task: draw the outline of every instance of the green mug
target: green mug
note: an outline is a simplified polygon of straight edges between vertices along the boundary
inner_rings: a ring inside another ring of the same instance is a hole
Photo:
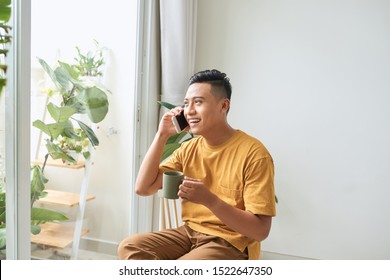
[[[181,172],[177,171],[167,171],[163,173],[163,180],[162,187],[163,197],[167,198],[168,199],[178,199],[178,195],[177,194],[179,190],[179,187],[183,180],[184,176],[185,175]]]

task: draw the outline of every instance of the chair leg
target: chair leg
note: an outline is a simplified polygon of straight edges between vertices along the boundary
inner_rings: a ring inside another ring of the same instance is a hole
[[[166,205],[167,214],[168,218],[168,223],[170,230],[172,227],[171,216],[170,212],[169,201],[168,199],[165,199]]]
[[[161,209],[161,229],[164,230],[166,229],[166,217],[165,212],[164,199],[165,198],[161,197],[160,201],[161,207],[160,205]]]
[[[178,220],[178,215],[176,201],[177,200],[173,201],[174,207],[174,214],[176,225],[176,227],[179,227]]]

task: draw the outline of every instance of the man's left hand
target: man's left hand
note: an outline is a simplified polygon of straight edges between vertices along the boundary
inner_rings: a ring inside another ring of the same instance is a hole
[[[216,197],[213,193],[212,194],[206,186],[205,186],[203,182],[197,179],[186,177],[184,177],[184,179],[181,185],[180,184],[180,189],[178,193],[178,195],[182,200],[184,202],[189,201],[194,203],[201,204],[207,207],[213,203],[213,201]]]

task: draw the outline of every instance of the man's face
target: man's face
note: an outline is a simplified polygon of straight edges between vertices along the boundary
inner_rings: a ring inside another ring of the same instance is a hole
[[[201,135],[206,136],[215,132],[217,128],[226,122],[226,103],[227,99],[222,99],[217,97],[211,92],[212,86],[207,83],[193,83],[188,89],[184,101],[184,114],[188,122],[192,132],[197,135]]]

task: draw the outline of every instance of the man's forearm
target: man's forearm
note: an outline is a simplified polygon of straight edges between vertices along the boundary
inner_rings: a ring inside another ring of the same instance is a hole
[[[272,218],[267,216],[258,216],[250,212],[236,208],[226,203],[215,195],[214,201],[209,208],[220,220],[233,230],[238,232],[244,235],[254,239],[260,241],[264,240],[268,235],[270,230]]]
[[[157,133],[140,167],[137,178],[136,183],[136,193],[140,195],[149,195],[153,194],[160,188],[161,182],[161,178],[159,178],[159,171],[160,159],[162,155],[166,141],[167,141],[167,136],[163,136]]]

